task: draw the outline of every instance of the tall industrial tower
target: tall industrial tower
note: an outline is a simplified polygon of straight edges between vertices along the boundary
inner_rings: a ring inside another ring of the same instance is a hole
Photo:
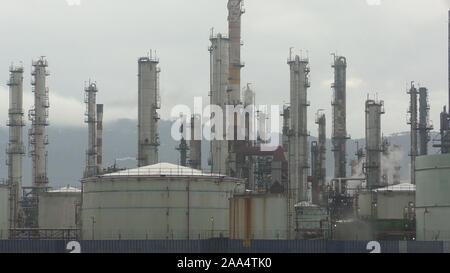
[[[319,191],[319,200],[320,204],[324,204],[327,200],[324,200],[324,196],[326,179],[326,117],[324,113],[318,112],[316,116],[316,123],[318,126],[318,143],[317,147],[318,151],[318,158],[317,175],[316,177],[318,181]]]
[[[23,132],[24,122],[23,118],[24,114],[23,105],[23,67],[18,67],[10,66],[10,77],[8,84],[10,90],[9,111],[9,119],[7,125],[9,127],[9,142],[7,150],[8,160],[7,159],[8,171],[8,183],[10,191],[10,229],[16,228],[18,224],[19,206],[21,200],[22,184],[22,164],[25,151],[23,140]]]
[[[240,94],[241,90],[241,70],[244,66],[241,62],[241,17],[244,12],[243,7],[243,0],[228,0],[228,15],[229,37],[229,85],[227,90],[229,93],[229,101],[230,105],[239,105],[241,98]]]
[[[149,57],[143,57],[138,59],[138,165],[139,167],[151,165],[158,163],[158,148],[160,145],[157,124],[160,118],[157,111],[161,106],[159,90],[159,78],[160,68],[158,67],[159,61],[157,58],[150,55]]]
[[[346,127],[346,74],[347,62],[345,57],[334,55],[334,63],[332,67],[334,68],[334,83],[332,86],[334,92],[332,104],[333,110],[333,133],[332,137],[334,157],[334,178],[346,178],[346,140],[348,139]]]
[[[102,104],[97,104],[96,110],[97,116],[97,174],[102,174],[103,172],[103,119],[104,105]]]
[[[48,138],[46,134],[46,128],[49,124],[48,118],[49,102],[49,91],[46,85],[46,77],[50,75],[47,70],[48,63],[43,56],[40,59],[32,63],[33,68],[32,73],[33,78],[32,83],[32,90],[34,93],[34,108],[29,110],[29,118],[32,123],[32,127],[29,131],[29,153],[32,158],[33,164],[32,186],[33,188],[34,196],[37,196],[41,192],[46,191],[48,187],[47,166],[47,156],[46,145],[48,145]]]
[[[211,142],[211,169],[213,173],[222,174],[228,174],[228,159],[229,151],[228,142],[226,139],[226,130],[227,126],[226,115],[226,106],[228,103],[228,96],[227,92],[229,73],[229,39],[219,34],[213,35],[210,37],[211,45],[209,49],[210,53],[211,70],[210,73],[210,104],[213,106],[219,106],[222,110],[222,117],[219,116],[218,113],[212,112],[210,117],[223,126],[218,126],[215,123],[212,127],[212,133],[215,137]]]
[[[85,121],[88,125],[88,148],[86,152],[86,165],[84,174],[84,178],[96,176],[98,172],[97,155],[97,131],[96,124],[97,120],[96,107],[96,95],[98,91],[96,83],[89,81],[88,85],[85,89],[85,102],[87,107],[85,115],[86,116]]]
[[[419,155],[428,155],[428,144],[430,140],[430,131],[434,129],[430,122],[429,118],[429,114],[430,106],[428,100],[428,89],[423,87],[419,89],[419,122],[418,126],[419,134]]]
[[[307,100],[307,91],[310,86],[309,78],[308,76],[310,71],[308,59],[302,59],[298,55],[294,58],[291,57],[287,60],[290,67],[290,115],[291,123],[289,141],[289,189],[292,193],[292,197],[295,202],[307,201],[307,188],[308,148],[307,137],[308,139],[307,122],[307,108],[309,104]]]
[[[415,184],[415,164],[416,158],[418,154],[417,149],[418,144],[417,137],[417,133],[418,127],[417,122],[417,98],[418,92],[413,83],[411,83],[411,87],[408,93],[410,96],[410,106],[408,112],[410,116],[408,123],[410,126],[411,149],[410,151],[411,163],[410,173],[411,179],[411,184]]]
[[[383,151],[382,145],[381,124],[381,115],[385,113],[384,110],[384,102],[382,101],[378,102],[373,100],[367,100],[365,105],[366,119],[366,128],[365,132],[366,136],[366,162],[364,166],[367,182],[367,187],[370,189],[376,188],[382,186],[381,179],[381,155]]]
[[[201,121],[201,116],[197,114],[198,115],[193,115],[191,118],[191,135],[189,147],[190,152],[189,157],[189,164],[191,168],[201,170],[202,168],[202,163],[201,159],[202,155],[202,149],[201,145],[202,139],[201,141],[202,136],[201,129],[202,126]]]

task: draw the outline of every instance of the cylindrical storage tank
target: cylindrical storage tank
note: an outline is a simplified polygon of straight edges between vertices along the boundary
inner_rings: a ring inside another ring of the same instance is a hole
[[[78,220],[79,210],[81,203],[81,190],[68,186],[63,188],[46,192],[39,195],[39,211],[38,215],[40,228],[49,229],[76,229]]]
[[[416,166],[416,226],[417,240],[425,241],[444,240],[450,240],[450,154],[441,154],[437,155],[433,155],[417,157]]]
[[[214,237],[228,237],[229,231],[229,200],[235,192],[241,192],[245,189],[243,181],[238,179],[204,172],[189,168],[166,163],[158,164],[82,180],[83,185],[81,219],[82,240],[146,240],[187,240],[208,239]]]
[[[7,185],[1,184],[0,185],[0,240],[3,240],[8,239],[9,235],[9,189]]]

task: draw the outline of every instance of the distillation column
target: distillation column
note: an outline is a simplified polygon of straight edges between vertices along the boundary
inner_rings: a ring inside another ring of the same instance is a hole
[[[418,92],[413,83],[412,82],[411,89],[407,92],[410,96],[410,107],[408,113],[410,114],[410,118],[408,122],[410,126],[411,149],[410,151],[411,163],[410,174],[411,180],[411,184],[415,184],[415,166],[416,156],[418,155],[417,148],[418,144],[417,137],[417,131],[418,127],[417,122],[417,98]]]
[[[212,106],[217,106],[222,109],[222,113],[211,112],[211,118],[216,121],[211,130],[215,138],[211,140],[211,169],[213,173],[222,174],[228,174],[228,157],[229,153],[228,146],[228,142],[226,139],[226,130],[227,126],[226,119],[226,107],[228,100],[227,88],[228,84],[229,66],[229,39],[224,37],[220,34],[210,37],[211,47],[209,48],[211,65],[210,70],[211,84],[210,101]]]
[[[23,109],[23,67],[18,67],[10,66],[10,78],[8,84],[10,90],[9,109],[9,120],[7,124],[9,127],[9,142],[7,152],[8,158],[7,162],[8,168],[8,183],[10,191],[10,229],[16,228],[18,224],[19,206],[21,200],[22,184],[22,167],[25,150],[23,142],[23,132],[24,122],[23,118],[24,114]]]
[[[87,109],[85,121],[88,125],[88,148],[86,152],[86,164],[84,178],[96,176],[98,171],[97,158],[97,142],[96,113],[96,95],[98,91],[96,84],[89,82],[89,85],[85,89],[85,101]]]
[[[334,92],[334,97],[332,102],[333,112],[333,134],[332,138],[334,157],[334,178],[346,178],[346,140],[348,139],[346,127],[346,74],[347,62],[345,57],[338,56],[334,56],[334,65],[332,66],[334,69],[334,82],[333,86]]]
[[[309,104],[307,100],[307,90],[310,86],[308,75],[310,71],[309,66],[309,61],[306,59],[301,59],[298,55],[293,58],[289,58],[288,63],[290,67],[290,106],[291,130],[289,142],[289,159],[290,189],[293,193],[292,197],[296,202],[305,201],[307,200],[306,192],[307,186],[308,153],[308,147],[307,140],[308,136],[307,127],[307,108]]]
[[[326,176],[326,117],[324,113],[318,113],[316,119],[316,124],[318,124],[318,143],[317,147],[318,151],[318,167],[317,165],[318,171],[317,175],[319,190],[319,202],[323,205],[326,201],[324,197],[325,190]]]
[[[46,128],[49,124],[48,120],[49,98],[49,91],[46,85],[46,78],[49,74],[47,70],[48,62],[42,56],[40,59],[32,63],[33,68],[32,75],[34,78],[32,82],[34,95],[34,109],[29,110],[29,118],[32,123],[32,127],[29,133],[29,140],[30,148],[29,152],[33,162],[33,179],[32,184],[34,191],[34,196],[37,196],[41,192],[46,191],[48,187],[47,166],[47,156],[46,145],[48,145],[48,138],[46,134]]]
[[[97,104],[97,110],[96,108],[97,118],[97,174],[102,174],[103,172],[103,143],[103,119],[104,105],[102,104]]]
[[[433,129],[433,126],[430,124],[429,115],[430,106],[428,102],[428,92],[427,88],[419,88],[419,123],[418,127],[419,133],[419,155],[428,155],[428,145],[430,138],[429,132]]]
[[[381,186],[381,155],[383,151],[382,147],[381,124],[381,115],[384,114],[384,105],[383,101],[378,102],[373,100],[367,100],[365,108],[366,116],[366,130],[365,134],[366,140],[366,162],[364,166],[365,172],[366,172],[367,186],[370,189],[376,188]]]
[[[243,64],[241,62],[241,17],[244,12],[242,8],[243,0],[228,0],[228,12],[229,40],[229,85],[227,90],[229,93],[229,101],[230,105],[239,105],[241,97],[240,98],[241,86],[240,88],[241,80],[241,69],[243,68]]]
[[[138,144],[138,165],[139,167],[157,164],[158,162],[158,148],[160,144],[157,125],[159,119],[159,115],[157,111],[160,107],[159,78],[160,69],[158,66],[159,62],[157,58],[148,57],[143,57],[138,59]]]
[[[201,159],[202,149],[201,145],[202,143],[202,139],[201,126],[202,128],[201,120],[201,116],[197,114],[198,115],[193,115],[191,118],[191,137],[189,147],[190,152],[189,157],[189,164],[191,168],[199,170],[202,170],[202,163]]]

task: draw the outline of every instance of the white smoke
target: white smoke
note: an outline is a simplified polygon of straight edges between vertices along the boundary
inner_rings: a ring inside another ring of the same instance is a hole
[[[384,154],[382,155],[381,160],[381,170],[382,176],[386,174],[386,179],[388,183],[388,185],[390,185],[394,184],[394,176],[398,171],[395,169],[402,166],[402,162],[404,157],[404,153],[400,149],[395,147],[396,146],[390,146],[386,155]]]

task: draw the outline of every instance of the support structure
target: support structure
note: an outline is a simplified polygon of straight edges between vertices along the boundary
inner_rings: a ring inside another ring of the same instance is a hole
[[[410,106],[408,112],[410,116],[408,123],[410,126],[410,135],[411,147],[410,151],[411,163],[410,174],[411,180],[411,184],[415,184],[415,164],[416,158],[418,154],[417,149],[418,144],[417,137],[418,124],[417,117],[417,98],[418,92],[414,85],[412,81],[410,90],[407,92],[410,96]]]
[[[102,104],[97,104],[97,110],[96,108],[97,116],[97,173],[102,175],[103,171],[103,119],[104,105]]]
[[[23,117],[24,116],[23,103],[23,67],[19,67],[11,66],[9,70],[10,72],[10,77],[8,84],[10,93],[9,96],[9,119],[7,125],[9,128],[9,142],[7,150],[8,182],[10,193],[10,209],[9,223],[10,229],[14,229],[18,227],[19,214],[22,189],[22,175],[23,157],[25,153],[25,150],[23,142],[23,128],[25,125]]]
[[[97,119],[96,108],[96,95],[98,91],[96,83],[89,81],[88,85],[85,89],[85,102],[87,107],[85,115],[86,116],[85,121],[88,125],[88,148],[86,152],[86,165],[84,175],[85,178],[92,177],[96,176],[98,174],[97,153],[97,128],[96,123]]]
[[[33,68],[32,73],[33,78],[32,83],[32,90],[34,93],[34,107],[29,112],[29,118],[32,123],[32,127],[29,132],[29,153],[32,158],[33,166],[32,184],[34,196],[36,196],[41,192],[46,191],[48,187],[47,164],[47,154],[46,147],[48,144],[48,137],[46,134],[46,128],[49,124],[48,118],[49,102],[49,90],[46,86],[46,77],[50,75],[47,70],[48,63],[43,56],[40,59],[32,63]]]
[[[346,123],[346,74],[347,62],[345,57],[339,56],[334,56],[334,63],[332,67],[334,68],[334,84],[332,85],[334,92],[332,104],[333,110],[333,133],[332,137],[334,157],[334,178],[346,178],[346,142],[349,137],[347,136]]]
[[[429,117],[430,106],[428,100],[428,92],[427,88],[421,87],[423,88],[419,88],[419,122],[418,126],[419,134],[419,155],[428,155],[428,144],[430,140],[430,131],[434,129],[430,122]]]
[[[150,55],[149,57],[143,57],[138,59],[138,144],[138,165],[139,167],[151,165],[158,163],[158,148],[160,144],[157,124],[160,118],[157,111],[161,106],[159,90],[159,78],[160,68],[158,67],[159,61],[157,58]]]
[[[227,92],[229,73],[229,39],[219,34],[215,35],[212,35],[210,39],[211,43],[210,51],[211,71],[211,84],[210,101],[212,106],[217,106],[222,109],[221,113],[222,117],[212,110],[211,117],[217,124],[212,125],[212,129],[211,130],[214,137],[211,142],[211,172],[219,174],[228,174],[229,172],[228,164],[229,156],[229,151],[228,142],[226,139],[226,130],[227,126],[226,117],[226,106],[228,102],[228,96]]]
[[[366,120],[366,128],[365,132],[366,142],[366,160],[364,168],[366,174],[367,188],[372,189],[382,186],[381,179],[381,155],[383,152],[382,142],[381,127],[381,115],[385,113],[384,110],[384,102],[382,101],[376,102],[378,101],[368,99],[365,104]]]

